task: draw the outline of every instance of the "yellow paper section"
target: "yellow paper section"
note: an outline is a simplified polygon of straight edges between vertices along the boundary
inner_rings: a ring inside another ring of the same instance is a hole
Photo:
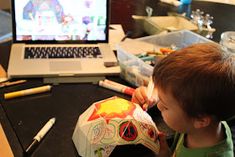
[[[14,157],[13,153],[7,139],[3,129],[0,123],[0,156],[3,157]]]

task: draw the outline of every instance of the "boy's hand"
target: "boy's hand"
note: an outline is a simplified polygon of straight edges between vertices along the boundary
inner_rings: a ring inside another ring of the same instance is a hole
[[[169,147],[167,143],[165,134],[160,132],[159,135],[160,150],[158,156],[156,157],[171,157],[171,152]]]
[[[143,86],[142,86],[138,88],[137,88],[132,96],[132,97],[131,101],[138,104],[143,108],[143,105],[147,103],[149,107],[152,107],[156,101],[155,100],[151,98],[152,99],[148,99],[146,92],[147,94],[147,88]]]
[[[138,104],[142,106],[147,100],[148,99],[146,93],[147,88],[143,86],[142,86],[138,88],[137,88],[132,96],[132,97],[131,101]]]

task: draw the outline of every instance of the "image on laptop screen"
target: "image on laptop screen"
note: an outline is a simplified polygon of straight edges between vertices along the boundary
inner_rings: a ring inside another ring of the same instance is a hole
[[[107,30],[108,22],[108,7],[107,0],[14,0],[15,32],[15,37],[16,41],[95,41],[100,42],[108,40]]]

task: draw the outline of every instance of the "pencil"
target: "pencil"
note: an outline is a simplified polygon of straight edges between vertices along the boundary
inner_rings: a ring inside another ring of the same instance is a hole
[[[14,85],[23,83],[27,81],[28,80],[17,80],[19,81],[8,82],[10,81],[6,82],[0,83],[0,88],[3,87]]]

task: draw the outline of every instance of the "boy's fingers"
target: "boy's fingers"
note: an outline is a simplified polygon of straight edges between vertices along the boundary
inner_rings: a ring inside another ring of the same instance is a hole
[[[165,146],[163,147],[167,146],[168,147],[166,140],[166,138],[165,134],[160,132],[159,135],[159,140],[161,147]]]
[[[132,102],[137,103],[141,105],[145,103],[146,100],[145,99],[146,95],[145,92],[142,91],[145,90],[141,88],[137,88],[133,95],[132,100]]]
[[[150,98],[148,102],[149,106],[150,107],[154,106],[156,104],[156,100],[152,98]]]
[[[142,105],[142,109],[145,111],[147,111],[149,107],[147,103],[146,103]]]
[[[135,92],[132,97],[131,101],[133,102],[141,105],[143,100],[142,101],[143,97],[142,99],[140,95],[139,97],[137,92]]]
[[[171,153],[169,147],[167,143],[165,134],[160,132],[159,134],[159,138],[160,148],[159,157],[167,157],[171,155]]]
[[[148,100],[146,93],[147,92],[145,87],[140,87],[139,89],[139,93],[138,91],[137,95],[141,100],[141,104],[143,104],[147,102]]]

